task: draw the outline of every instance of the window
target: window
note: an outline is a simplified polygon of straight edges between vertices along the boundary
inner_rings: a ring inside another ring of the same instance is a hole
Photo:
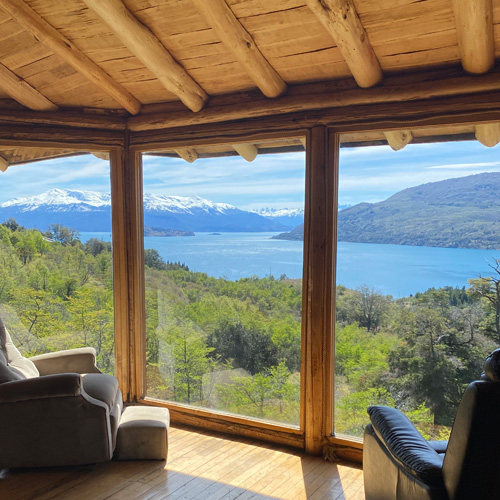
[[[91,346],[96,349],[98,368],[107,373],[114,373],[114,346],[110,184],[108,163],[90,155],[64,158],[23,165],[13,165],[1,175],[2,188],[0,196],[0,313],[17,347],[28,356],[74,347]]]
[[[301,140],[295,139],[281,142],[241,145],[166,151],[144,156],[144,191],[147,397],[295,425],[299,425],[300,401],[301,326],[305,159]],[[244,156],[251,149],[260,153],[251,163],[236,155],[234,149]]]
[[[500,186],[499,146],[487,148],[476,141],[457,140],[457,136],[441,137],[437,143],[409,144],[400,151],[393,151],[388,145],[379,145],[385,138],[373,135],[342,137],[340,157],[336,307],[335,433],[361,438],[367,420],[366,407],[376,404],[395,406],[405,412],[427,438],[444,439],[448,436],[459,401],[468,383],[480,376],[484,359],[499,343],[499,331],[494,319],[500,308],[494,289],[500,278],[500,211],[498,193]],[[472,139],[462,129],[449,132]]]

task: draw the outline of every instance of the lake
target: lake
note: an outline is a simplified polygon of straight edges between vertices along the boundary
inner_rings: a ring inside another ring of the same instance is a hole
[[[447,286],[458,287],[467,286],[467,279],[490,274],[487,262],[500,257],[500,250],[459,249],[339,242],[338,247],[337,282],[352,289],[365,284],[384,294],[389,294],[397,298],[424,291],[429,288]],[[145,248],[155,248],[165,261],[185,263],[192,271],[204,272],[211,276],[234,280],[255,275],[262,277],[272,275],[277,278],[284,274],[290,278],[302,278],[303,242],[270,239],[275,233],[197,233],[191,237],[145,237]],[[91,233],[81,232],[82,243],[93,237],[111,242],[111,233]]]

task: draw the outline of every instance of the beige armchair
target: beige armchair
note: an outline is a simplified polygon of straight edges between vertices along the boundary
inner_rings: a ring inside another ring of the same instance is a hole
[[[103,462],[111,459],[115,448],[118,427],[123,407],[122,397],[116,377],[100,373],[95,364],[95,350],[91,348],[81,348],[40,355],[30,358],[23,357],[13,343],[2,320],[0,320],[0,468],[73,465]]]

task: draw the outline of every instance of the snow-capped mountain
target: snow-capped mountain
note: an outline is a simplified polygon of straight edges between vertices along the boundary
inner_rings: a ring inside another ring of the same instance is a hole
[[[253,210],[251,211],[262,216],[281,223],[285,225],[291,229],[304,222],[304,209],[302,208],[297,209],[281,208],[280,209],[267,207]]]
[[[23,212],[36,210],[43,206],[50,206],[61,211],[66,211],[71,208],[80,211],[92,208],[111,206],[111,199],[109,194],[90,191],[72,190],[66,190],[55,188],[41,194],[29,197],[15,198],[0,204],[0,208],[19,207]]]
[[[286,230],[287,226],[258,214],[241,210],[228,204],[213,202],[196,196],[188,197],[144,194],[144,221],[146,226],[185,231],[217,231],[221,232],[280,231]],[[0,223],[12,217],[21,225],[46,230],[50,224],[58,223],[80,231],[111,231],[111,200],[109,194],[89,191],[53,189],[36,196],[13,199],[0,204]]]

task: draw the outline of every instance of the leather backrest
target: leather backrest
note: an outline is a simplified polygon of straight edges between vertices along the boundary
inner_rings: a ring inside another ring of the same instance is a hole
[[[450,500],[468,500],[472,499],[491,500],[500,498],[500,382],[482,380],[471,383],[468,387],[459,406],[443,463],[443,478]]]

